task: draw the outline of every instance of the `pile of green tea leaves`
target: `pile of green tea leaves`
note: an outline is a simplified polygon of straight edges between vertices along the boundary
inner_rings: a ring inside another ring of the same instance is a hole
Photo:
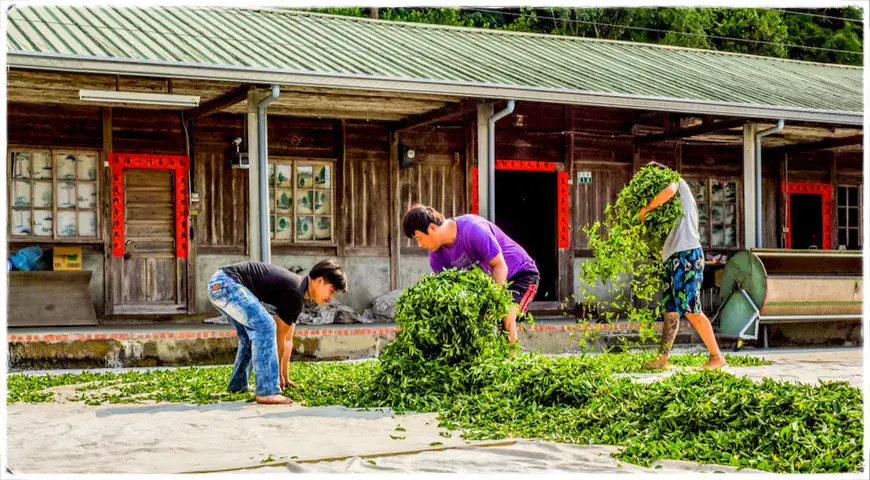
[[[580,322],[601,321],[611,324],[618,320],[626,320],[639,330],[642,342],[656,338],[652,325],[661,313],[661,308],[653,299],[662,291],[664,267],[661,257],[662,246],[671,229],[683,215],[678,192],[672,199],[646,214],[644,222],[639,219],[640,210],[668,185],[679,181],[680,175],[676,171],[649,166],[640,170],[619,194],[615,205],[607,205],[604,219],[584,228],[593,257],[580,265],[581,293],[579,300],[589,305],[596,305]],[[581,344],[587,344],[590,336],[597,335],[598,329],[587,329]],[[608,289],[610,295],[601,295],[597,286],[599,282]]]
[[[436,274],[425,275],[418,283],[404,291],[396,303],[395,319],[400,329],[395,340],[385,347],[379,357],[379,367],[375,381],[378,391],[377,397],[391,407],[412,410],[436,407],[451,396],[466,391],[465,372],[472,366],[496,359],[503,359],[510,350],[499,327],[502,318],[508,314],[512,300],[509,292],[496,284],[492,277],[478,268],[468,271],[449,270]]]
[[[657,459],[674,459],[746,467],[775,472],[852,473],[862,466],[863,442],[862,392],[845,382],[799,385],[769,380],[759,383],[720,371],[682,371],[653,382],[639,382],[626,375],[642,371],[642,365],[652,359],[654,352],[550,357],[511,350],[497,327],[509,304],[507,294],[482,272],[447,272],[428,276],[400,297],[396,312],[402,330],[377,361],[334,363],[292,363],[289,376],[299,387],[286,389],[285,394],[310,406],[342,405],[355,408],[389,407],[398,412],[409,410],[439,412],[440,426],[459,431],[465,439],[536,438],[558,442],[608,444],[624,447],[614,456],[644,466]],[[49,387],[77,384],[75,401],[121,403],[145,400],[204,403],[245,399],[253,402],[253,393],[227,394],[226,389],[231,366],[42,376],[9,375],[9,401],[51,402]],[[699,366],[708,358],[703,355],[673,355],[670,362],[677,367]],[[770,364],[760,358],[740,355],[726,358],[731,366],[754,366]]]

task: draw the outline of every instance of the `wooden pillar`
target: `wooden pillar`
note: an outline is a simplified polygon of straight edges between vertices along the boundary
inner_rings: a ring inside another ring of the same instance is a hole
[[[473,209],[471,206],[479,200],[472,197],[473,190],[472,185],[472,177],[476,163],[475,148],[475,135],[476,119],[468,122],[465,129],[465,180],[464,184],[465,188],[465,205],[463,213],[471,213]]]
[[[250,260],[262,261],[264,257],[260,247],[260,215],[259,198],[260,194],[259,183],[258,126],[257,106],[263,97],[257,89],[253,88],[248,92],[247,109],[247,128],[249,168],[248,169],[249,191],[248,230],[248,248]],[[268,191],[262,193],[268,196]]]
[[[558,300],[566,303],[565,308],[569,311],[573,311],[575,302],[574,295],[574,261],[575,213],[574,209],[575,185],[575,172],[574,157],[575,137],[572,123],[567,123],[566,127],[567,133],[564,140],[566,169],[568,174],[568,209],[569,240],[568,248],[558,249],[558,287],[559,296]],[[570,119],[572,107],[568,106],[566,116],[566,120]]]
[[[777,207],[779,223],[776,236],[777,240],[776,245],[780,248],[786,248],[786,235],[787,221],[785,209],[786,209],[787,195],[782,188],[784,182],[787,174],[786,168],[787,164],[787,154],[783,154],[779,159],[779,171],[776,188],[777,193],[775,197],[777,200]]]
[[[186,290],[184,294],[187,300],[187,313],[192,314],[197,312],[196,305],[196,292],[197,288],[196,277],[197,251],[195,233],[198,215],[198,202],[194,204],[191,200],[192,195],[188,195],[188,232],[188,256],[184,258],[178,258],[178,265],[183,265],[185,271],[181,273],[186,277]],[[188,192],[195,192],[195,158],[196,152],[194,134],[195,122],[184,120],[183,115],[181,121],[187,123],[187,130],[186,147],[188,159]]]
[[[476,128],[477,161],[478,173],[478,197],[479,215],[488,218],[490,209],[488,202],[488,187],[489,183],[488,156],[488,121],[494,112],[494,105],[490,103],[478,104]]]
[[[632,174],[636,174],[641,168],[640,146],[635,139],[633,143],[632,168]]]
[[[346,157],[346,124],[344,119],[338,119],[334,125],[334,153],[337,160],[335,185],[338,191],[338,195],[336,195],[337,204],[335,210],[338,214],[334,232],[335,237],[334,240],[337,245],[337,256],[343,259],[346,254],[346,234],[348,213],[347,205],[349,204],[348,193],[346,185],[346,172],[348,167]]]
[[[399,134],[391,131],[390,136],[389,175],[389,220],[388,224],[390,233],[388,234],[390,254],[390,287],[392,291],[399,287],[400,267],[400,243],[401,239],[400,224],[400,204],[399,165]]]
[[[674,149],[675,163],[677,173],[682,174],[683,147],[683,142],[678,140],[675,143]]]
[[[99,171],[103,172],[100,177],[102,184],[100,190],[102,194],[102,206],[101,231],[104,241],[104,314],[112,314],[114,310],[115,294],[113,283],[114,278],[113,273],[116,269],[112,268],[117,260],[113,257],[112,246],[111,169],[108,165],[109,156],[113,149],[112,118],[113,111],[111,107],[101,107],[102,121],[102,140],[101,167]]]
[[[751,248],[756,246],[756,204],[761,200],[756,198],[755,189],[757,179],[755,173],[755,134],[758,130],[758,125],[753,123],[746,123],[744,127],[743,150],[743,162],[742,166],[743,174],[743,193],[744,223],[743,227],[744,237],[744,248]]]

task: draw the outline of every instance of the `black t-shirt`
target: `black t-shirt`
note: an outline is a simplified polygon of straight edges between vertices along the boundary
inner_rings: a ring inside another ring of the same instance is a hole
[[[222,267],[223,271],[250,290],[261,302],[269,304],[275,307],[277,315],[284,323],[291,325],[295,323],[303,307],[304,295],[308,287],[308,276],[302,277],[282,267],[255,261],[248,261]]]

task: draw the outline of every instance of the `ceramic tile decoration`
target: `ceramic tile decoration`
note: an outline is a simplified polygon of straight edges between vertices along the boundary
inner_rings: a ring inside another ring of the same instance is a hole
[[[317,217],[315,224],[315,240],[329,240],[331,237],[331,217]]]
[[[725,205],[725,218],[724,220],[726,224],[736,224],[736,205]]]
[[[280,212],[292,212],[293,204],[292,198],[293,194],[293,189],[278,189],[276,194],[277,198],[277,210]]]
[[[57,167],[57,171],[58,179],[68,180],[72,180],[76,178],[76,156],[73,154],[65,154],[61,153],[55,155]]]
[[[79,236],[92,237],[97,236],[97,219],[95,211],[79,211],[78,216],[78,220]]]
[[[330,196],[328,191],[314,191],[314,212],[318,214],[322,214],[326,215],[330,214]]]
[[[76,219],[76,211],[58,211],[58,236],[77,236]]]
[[[275,180],[276,186],[281,187],[287,187],[289,188],[293,186],[292,177],[292,165],[288,164],[277,164],[279,165],[274,165],[277,176]]]
[[[736,183],[732,182],[726,182],[725,185],[725,201],[730,202],[736,202]]]
[[[32,235],[31,211],[27,210],[12,210],[12,235]]]
[[[331,167],[324,165],[314,165],[315,172],[314,179],[315,188],[326,189],[331,189]]]
[[[711,187],[712,197],[712,202],[720,202],[724,200],[724,189],[722,183],[714,182]]]
[[[282,216],[278,216],[276,226],[275,238],[281,240],[292,240],[292,220],[290,217]]]
[[[79,208],[96,208],[97,204],[96,182],[79,182],[78,187],[77,199]]]
[[[31,183],[28,181],[13,181],[12,192],[12,203],[13,207],[30,207],[32,202],[31,191]]]
[[[82,154],[77,156],[77,178],[80,180],[95,181],[97,178],[97,157],[93,154]]]
[[[309,214],[313,212],[314,192],[309,190],[297,190],[296,197],[296,209],[297,213],[302,214]]]
[[[713,225],[713,247],[720,247],[725,246],[725,227]]]
[[[302,217],[298,217],[296,224],[297,234],[296,236],[297,240],[305,241],[312,240],[314,235],[314,230],[313,217],[309,216]]]
[[[699,222],[700,224],[704,224],[708,223],[708,218],[706,204],[702,203],[698,203],[700,204],[697,204],[698,210]]]
[[[41,208],[48,208],[52,207],[52,183],[47,181],[35,181],[32,186],[33,190],[33,201],[34,207]]]
[[[313,166],[309,164],[307,165],[303,164],[299,164],[296,171],[297,173],[297,186],[301,188],[312,188],[314,183],[313,178]]]
[[[737,230],[735,226],[726,226],[725,231],[725,247],[737,247]]]
[[[53,225],[52,212],[51,210],[34,210],[34,229],[33,234],[39,236],[52,236]]]
[[[31,166],[32,152],[28,151],[11,152],[12,166],[12,177],[18,179],[24,179],[31,178],[32,167]]]
[[[37,179],[41,179],[52,180],[52,165],[50,155],[48,152],[32,152],[32,178]]]
[[[75,183],[69,182],[58,182],[57,186],[58,190],[58,196],[57,200],[58,204],[58,208],[76,208],[76,187]]]
[[[718,224],[722,224],[724,218],[723,213],[724,205],[714,204],[712,207],[712,222],[714,225]]]
[[[698,182],[690,180],[688,181],[693,191],[695,196],[696,202],[706,202],[706,195],[707,191],[706,187],[706,183]]]

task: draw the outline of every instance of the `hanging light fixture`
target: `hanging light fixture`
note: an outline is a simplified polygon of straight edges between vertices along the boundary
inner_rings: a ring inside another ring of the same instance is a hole
[[[147,93],[143,92],[124,92],[108,90],[89,90],[81,89],[79,92],[81,101],[95,102],[99,103],[136,104],[175,107],[187,108],[199,106],[200,100],[200,96],[190,95]]]

